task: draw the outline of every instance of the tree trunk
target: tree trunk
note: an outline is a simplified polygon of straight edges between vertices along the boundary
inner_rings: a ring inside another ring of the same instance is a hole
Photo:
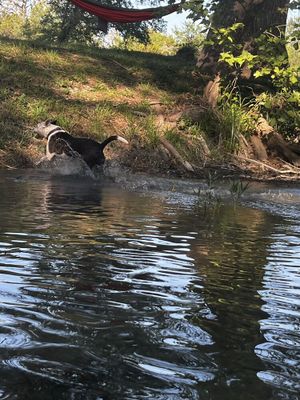
[[[253,45],[254,39],[258,37],[265,31],[271,31],[274,35],[279,36],[285,29],[289,0],[222,0],[216,8],[212,18],[212,28],[227,28],[235,23],[240,22],[244,24],[242,28],[238,30],[236,37],[237,42],[242,44],[243,48],[249,51],[253,50]],[[197,65],[203,72],[213,76],[217,73],[222,71],[221,63],[218,63],[220,54],[223,50],[222,45],[214,43],[214,45],[209,45],[205,46],[197,61]],[[213,39],[214,33],[212,29],[208,32],[208,39]],[[286,51],[283,45],[281,51]]]

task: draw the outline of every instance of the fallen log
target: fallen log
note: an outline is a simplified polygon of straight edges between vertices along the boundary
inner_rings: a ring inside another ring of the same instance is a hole
[[[216,107],[220,92],[221,79],[220,74],[217,74],[214,79],[214,80],[209,81],[204,90],[203,97],[204,101],[206,101],[209,106],[214,109]]]
[[[268,149],[276,153],[286,161],[287,161],[292,164],[299,167],[300,165],[300,155],[293,151],[290,146],[283,138],[280,134],[276,132],[271,132],[267,137],[266,144]]]
[[[164,138],[160,138],[161,143],[176,160],[188,171],[190,172],[194,172],[194,169],[191,164],[187,161],[183,159],[183,158],[170,142],[166,139]]]
[[[288,143],[283,137],[280,133],[276,132],[274,128],[267,122],[267,120],[261,117],[258,121],[257,128],[256,126],[258,137],[260,137],[267,150],[274,153],[281,158],[286,161],[296,166],[300,166],[300,146],[295,144]]]
[[[263,161],[268,159],[268,157],[266,149],[262,142],[262,140],[256,135],[252,135],[250,138],[250,142],[253,149],[254,154],[257,160]]]
[[[282,175],[289,174],[299,174],[298,169],[298,168],[293,169],[293,168],[282,170],[275,168],[267,164],[260,161],[244,157],[238,156],[234,156],[237,158],[243,161],[247,161],[246,162],[255,164],[261,166],[261,167]]]

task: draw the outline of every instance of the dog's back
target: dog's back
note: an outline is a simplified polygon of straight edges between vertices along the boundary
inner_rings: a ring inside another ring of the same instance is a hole
[[[91,169],[96,165],[100,165],[104,164],[105,158],[103,153],[101,144],[94,140],[89,138],[76,138],[72,137],[71,144],[72,149],[77,153],[80,154],[83,159]]]

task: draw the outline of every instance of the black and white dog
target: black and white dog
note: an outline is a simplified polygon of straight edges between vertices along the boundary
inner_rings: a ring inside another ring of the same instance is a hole
[[[105,157],[103,151],[107,144],[115,140],[119,140],[128,145],[128,141],[122,137],[117,135],[109,137],[101,143],[98,142],[89,138],[75,137],[73,136],[57,125],[55,121],[48,120],[38,124],[34,130],[34,132],[47,139],[46,157],[49,161],[56,155],[66,155],[70,157],[75,157],[79,155],[91,169],[95,166],[102,166],[105,161]]]

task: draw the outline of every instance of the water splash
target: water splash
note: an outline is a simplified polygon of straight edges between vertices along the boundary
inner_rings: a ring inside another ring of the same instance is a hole
[[[55,175],[60,176],[69,176],[76,175],[84,177],[88,177],[94,179],[96,178],[95,175],[84,161],[79,157],[69,157],[65,155],[55,155],[52,160],[43,159],[38,163],[37,168],[42,171]]]

